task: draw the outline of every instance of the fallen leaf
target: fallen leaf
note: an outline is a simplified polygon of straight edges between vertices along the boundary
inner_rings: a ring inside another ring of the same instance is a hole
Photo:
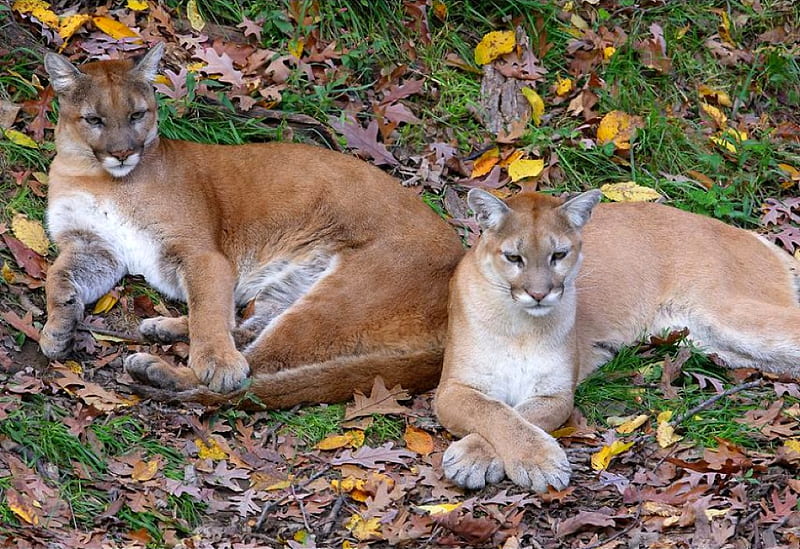
[[[698,94],[703,98],[711,97],[720,105],[728,107],[732,107],[733,104],[727,92],[712,88],[706,85],[700,85],[698,88]]]
[[[89,15],[85,14],[75,14],[60,18],[60,21],[58,31],[60,37],[66,42],[80,29],[89,21],[93,18]]]
[[[617,440],[612,443],[612,444],[604,446],[598,451],[591,455],[591,465],[593,469],[600,471],[607,469],[612,459],[616,456],[628,450],[633,444],[633,442],[624,442]]]
[[[463,502],[459,502],[455,503],[450,503],[432,504],[415,506],[419,509],[426,512],[431,515],[434,515],[448,513],[462,506]]]
[[[97,300],[92,310],[92,314],[103,314],[109,312],[114,306],[118,301],[119,297],[117,293],[112,291],[107,293]]]
[[[516,43],[515,32],[510,30],[508,31],[496,31],[490,32],[483,37],[481,41],[476,47],[474,53],[474,57],[476,64],[481,65],[488,64],[501,55],[512,52]]]
[[[221,447],[216,440],[210,438],[208,443],[204,442],[201,438],[196,438],[194,442],[198,449],[198,456],[200,459],[223,460],[227,458],[228,454]]]
[[[544,159],[520,159],[515,161],[508,166],[508,173],[513,183],[525,178],[538,176],[544,169]]]
[[[481,154],[473,163],[473,167],[470,176],[472,179],[484,176],[489,173],[494,166],[500,161],[500,152],[498,147],[494,147]]]
[[[594,511],[580,511],[574,516],[559,522],[556,528],[556,537],[563,537],[576,532],[587,526],[592,526],[605,527],[614,526],[615,522],[614,518],[602,513]]]
[[[532,87],[525,87],[520,90],[530,104],[532,109],[531,116],[534,123],[538,127],[541,123],[541,118],[544,112],[545,108],[544,102],[537,92]]]
[[[187,17],[193,29],[198,32],[202,31],[206,24],[206,23],[199,11],[197,4],[197,0],[188,0],[186,8]]]
[[[18,0],[12,5],[12,9],[22,14],[30,14],[44,24],[54,29],[58,28],[59,22],[59,17],[50,8],[50,4],[41,0]]]
[[[746,132],[737,130],[733,128],[728,128],[716,135],[709,137],[709,140],[724,149],[733,154],[736,154],[738,150],[737,145],[748,138]]]
[[[381,376],[376,376],[369,398],[359,391],[355,391],[353,404],[347,406],[344,420],[349,420],[357,417],[375,414],[405,414],[411,412],[408,408],[400,404],[398,400],[407,400],[411,398],[409,394],[399,385],[394,386],[391,390],[387,389]]]
[[[674,412],[668,410],[658,414],[657,418],[658,424],[656,438],[658,443],[662,448],[666,448],[683,439],[683,437],[679,436],[674,433],[674,427],[669,422]]]
[[[723,113],[721,109],[701,101],[700,105],[701,109],[709,116],[713,119],[718,129],[723,129],[727,127],[727,116]]]
[[[407,459],[416,457],[415,454],[404,449],[393,449],[393,444],[388,442],[379,448],[374,448],[367,446],[363,446],[354,452],[350,450],[346,450],[338,457],[331,459],[331,464],[335,465],[352,464],[358,465],[370,469],[383,467],[378,465],[380,463],[394,463],[405,464]]]
[[[382,537],[380,529],[381,525],[379,517],[364,518],[360,513],[355,513],[345,522],[344,527],[353,534],[354,537],[360,541],[364,541],[372,539],[381,539]]]
[[[650,415],[642,414],[620,425],[616,429],[616,431],[621,434],[630,434],[641,426],[646,422]]]
[[[118,40],[124,38],[137,38],[140,36],[124,24],[110,18],[103,16],[96,16],[91,19],[97,28],[109,36]]]
[[[786,440],[784,443],[784,447],[792,451],[793,452],[800,454],[800,440],[794,439],[789,439],[791,440]]]
[[[6,489],[6,502],[10,510],[25,523],[35,526],[39,524],[40,520],[36,507],[40,507],[39,502],[21,494],[12,488]]]
[[[322,450],[332,450],[345,447],[358,448],[363,446],[365,437],[364,432],[359,430],[352,430],[340,435],[332,435],[325,438],[316,445],[316,448]]]
[[[348,147],[372,158],[375,165],[390,165],[394,166],[398,165],[397,159],[388,150],[384,144],[377,141],[378,131],[379,129],[377,120],[372,120],[369,124],[366,129],[351,115],[346,115],[344,121],[334,118],[329,119],[329,124],[346,138]]]
[[[147,0],[127,0],[126,6],[133,11],[143,11],[148,9],[149,7]]]
[[[615,110],[606,114],[600,121],[597,131],[597,143],[601,145],[612,141],[617,149],[626,150],[631,148],[630,140],[635,137],[635,133],[638,128],[642,127],[643,123],[640,117],[630,115],[622,111]]]
[[[28,148],[39,148],[39,145],[32,138],[25,134],[17,130],[11,129],[7,129],[2,132],[8,140],[9,139],[12,143]]]
[[[430,455],[434,448],[434,442],[432,436],[427,432],[411,425],[407,425],[405,430],[404,437],[405,442],[408,449],[424,456]]]
[[[658,192],[651,188],[639,185],[632,181],[626,182],[603,184],[600,189],[603,195],[610,200],[617,202],[633,202],[659,200],[661,196]]]
[[[160,462],[157,458],[149,461],[140,460],[133,465],[133,469],[131,474],[131,478],[136,481],[145,482],[153,479],[159,470]]]
[[[36,327],[32,325],[32,314],[29,310],[22,319],[13,311],[9,310],[2,313],[1,317],[11,326],[24,334],[28,337],[38,342],[40,338],[40,332]]]
[[[566,95],[574,89],[574,83],[572,79],[568,78],[557,78],[555,86],[557,96],[562,96]]]

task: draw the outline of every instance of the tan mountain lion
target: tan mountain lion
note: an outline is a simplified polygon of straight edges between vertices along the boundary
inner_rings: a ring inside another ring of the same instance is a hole
[[[156,318],[143,321],[140,332],[156,340],[190,339],[188,367],[174,366],[153,355],[138,353],[126,358],[125,367],[135,379],[152,387],[151,396],[212,402],[226,400],[246,388],[272,407],[289,407],[299,403],[341,401],[350,397],[354,389],[369,390],[375,376],[415,391],[435,386],[441,366],[448,280],[464,251],[455,233],[412,192],[375,167],[352,157],[307,145],[273,143],[236,146],[207,145],[158,138],[153,81],[164,48],[160,43],[135,64],[130,60],[100,61],[76,67],[59,54],[47,54],[44,63],[60,103],[56,139],[57,154],[50,169],[47,226],[60,252],[46,279],[48,320],[42,331],[40,346],[48,357],[60,359],[70,354],[74,331],[86,304],[100,298],[126,273],[140,274],[163,295],[188,302],[188,318]],[[254,300],[256,313],[235,330],[236,308]],[[234,335],[249,341],[240,351],[234,345]]]
[[[712,219],[662,205],[643,203],[598,204],[600,191],[589,191],[565,202],[536,192],[520,194],[505,202],[477,188],[467,198],[484,233],[474,248],[463,258],[451,283],[448,336],[442,377],[434,405],[441,424],[462,439],[450,445],[442,460],[446,476],[465,488],[479,488],[507,477],[520,486],[542,492],[549,484],[560,490],[568,484],[570,468],[565,452],[549,434],[571,415],[575,384],[614,355],[621,346],[636,342],[642,335],[688,326],[691,338],[706,351],[718,354],[730,367],[749,367],[800,378],[800,264],[786,253],[756,235]]]

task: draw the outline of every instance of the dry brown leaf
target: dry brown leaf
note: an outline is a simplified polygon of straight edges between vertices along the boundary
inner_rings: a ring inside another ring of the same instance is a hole
[[[349,420],[357,417],[375,414],[406,414],[411,413],[409,409],[398,402],[400,400],[407,400],[411,398],[409,394],[399,385],[394,386],[391,390],[387,389],[381,376],[376,376],[370,396],[366,397],[363,393],[356,391],[354,395],[354,403],[347,407],[344,420]]]

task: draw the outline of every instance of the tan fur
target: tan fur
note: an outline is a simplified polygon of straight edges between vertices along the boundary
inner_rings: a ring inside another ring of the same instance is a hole
[[[136,354],[126,358],[126,369],[156,397],[224,402],[248,388],[270,407],[289,407],[302,402],[330,402],[348,399],[354,389],[368,390],[375,375],[417,391],[434,386],[440,369],[446,312],[447,282],[463,251],[455,234],[410,190],[376,168],[346,155],[300,144],[209,145],[161,139],[155,136],[155,98],[149,81],[158,63],[160,47],[137,65],[125,60],[88,63],[72,74],[66,60],[50,53],[45,62],[60,99],[56,157],[50,169],[48,225],[60,251],[47,279],[48,317],[40,345],[47,356],[62,357],[69,353],[74,329],[85,305],[103,295],[128,271],[142,272],[155,287],[171,297],[188,300],[188,319],[149,319],[142,324],[141,333],[161,341],[190,337],[189,368],[173,366],[152,355]],[[237,333],[250,343],[240,351],[234,345],[235,311],[254,298],[257,312]],[[114,159],[138,154],[141,160],[125,175],[112,177],[130,168]],[[101,132],[86,119],[102,116]],[[130,114],[143,110],[147,113],[135,121]]]
[[[692,339],[708,352],[717,354],[732,367],[751,367],[796,378],[800,376],[800,308],[798,304],[800,265],[789,255],[751,233],[711,219],[661,205],[644,203],[599,204],[581,231],[600,193],[589,192],[564,205],[557,199],[534,193],[516,195],[505,204],[479,191],[471,191],[470,200],[485,230],[479,242],[462,260],[451,283],[450,316],[443,374],[434,405],[442,425],[463,438],[449,447],[443,461],[446,475],[462,486],[478,488],[507,476],[518,484],[541,492],[549,484],[561,488],[568,480],[569,464],[563,451],[547,432],[559,426],[571,412],[574,384],[612,357],[615,351],[649,333],[688,327]],[[525,260],[519,268],[502,255],[509,250]],[[553,262],[553,251],[570,249],[566,257]]]

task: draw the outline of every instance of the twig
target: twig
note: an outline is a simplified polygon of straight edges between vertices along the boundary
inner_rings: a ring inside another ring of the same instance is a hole
[[[305,509],[304,504],[300,498],[298,498],[295,489],[293,485],[290,485],[290,490],[294,500],[298,503],[303,521],[306,531],[310,533],[311,529],[308,520],[307,514]]]
[[[262,508],[260,516],[253,529],[255,531],[260,530],[268,512],[273,508],[285,502],[290,496],[294,495],[294,486],[290,484],[291,492],[284,495],[274,501],[266,502]],[[315,480],[328,473],[330,469],[330,464],[311,476],[305,481],[298,486],[298,488],[303,488]]]
[[[638,505],[636,514],[633,518],[633,521],[627,526],[610,537],[608,538],[602,539],[589,545],[584,547],[583,549],[594,549],[601,546],[604,546],[610,542],[625,535],[637,525],[640,521],[642,509],[642,505],[641,494],[637,488]]]
[[[325,538],[330,535],[331,531],[345,500],[345,495],[340,493],[335,502],[330,512],[326,518],[322,529],[321,536]]]
[[[697,413],[706,409],[722,398],[726,397],[746,389],[753,388],[761,385],[763,383],[761,379],[739,384],[721,393],[715,395],[696,406],[685,413],[675,418],[669,422],[671,426],[676,426]]]
[[[103,335],[114,337],[128,341],[138,343],[147,343],[147,340],[138,335],[131,333],[102,328],[100,328],[83,323],[79,323],[77,326],[77,330],[92,332]]]

